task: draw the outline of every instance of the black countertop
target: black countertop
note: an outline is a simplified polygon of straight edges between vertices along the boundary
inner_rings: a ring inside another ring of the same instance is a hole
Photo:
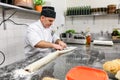
[[[61,80],[65,80],[65,76],[66,74],[72,67],[77,66],[87,66],[96,68],[101,69],[102,69],[102,65],[105,61],[112,60],[118,58],[120,58],[120,43],[116,43],[112,46],[102,46],[92,45],[92,43],[89,47],[85,45],[75,44],[68,44],[68,46],[76,46],[77,48],[77,49],[73,51],[62,55],[49,63],[43,67],[41,68],[33,75],[29,79],[25,78],[24,79],[19,77],[19,78],[16,79],[19,80],[42,80],[42,78],[47,76],[52,77],[54,77]],[[24,59],[11,64],[3,67],[1,68],[0,69],[0,80],[17,80],[13,77],[13,73],[11,73],[15,70],[23,68],[29,64],[35,61],[40,59],[41,57],[37,56],[39,55],[35,55],[29,58]],[[109,75],[110,80],[115,80],[113,76]]]

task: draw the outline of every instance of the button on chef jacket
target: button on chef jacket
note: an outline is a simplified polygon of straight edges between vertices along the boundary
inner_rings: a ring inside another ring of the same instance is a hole
[[[31,55],[36,55],[36,54],[43,57],[47,55],[47,54],[51,52],[51,48],[35,48],[34,46],[39,42],[42,40],[49,42],[54,42],[54,44],[56,40],[59,39],[60,39],[58,35],[57,37],[57,35],[53,33],[53,31],[51,27],[49,28],[44,28],[40,20],[37,20],[39,21],[32,23],[34,24],[29,25],[29,26],[26,33],[25,40],[25,53],[26,57],[33,56]]]

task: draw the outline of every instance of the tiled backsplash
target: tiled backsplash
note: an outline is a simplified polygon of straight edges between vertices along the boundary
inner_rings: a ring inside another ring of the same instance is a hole
[[[4,30],[3,23],[0,27],[0,51],[1,51],[5,54],[5,58],[6,58],[4,63],[1,65],[0,66],[1,67],[8,64],[12,63],[21,59],[25,58],[24,53],[24,38],[27,26],[25,25],[16,25],[12,22],[8,21],[5,22],[6,26],[6,30]],[[11,21],[12,20],[17,23],[20,24],[29,24],[35,21],[36,20],[38,20],[39,16],[37,15],[26,13],[24,12],[20,13],[22,12],[17,12],[16,14],[11,17]],[[5,13],[7,14],[6,17],[7,19],[13,12],[14,11],[9,11]],[[2,15],[0,14],[0,23],[2,20]],[[0,8],[0,13],[3,13],[1,11],[1,10]]]
[[[66,19],[66,30],[69,29],[74,29],[78,32],[84,31],[89,27],[90,28],[90,32],[93,33],[98,33],[102,31],[104,32],[109,31],[107,32],[111,33],[114,27],[115,28],[120,27],[120,23],[118,22],[120,22],[118,18],[118,15],[99,15],[101,16],[96,16],[94,20],[93,18],[95,17],[93,16],[83,16],[73,17],[73,21],[72,18],[68,17]]]

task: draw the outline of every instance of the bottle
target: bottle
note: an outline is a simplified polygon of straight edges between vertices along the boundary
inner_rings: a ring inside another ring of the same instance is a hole
[[[91,42],[91,38],[90,29],[89,26],[86,30],[86,46],[90,46]]]
[[[92,35],[88,34],[86,36],[86,45],[89,46],[90,46],[91,42],[91,36]]]

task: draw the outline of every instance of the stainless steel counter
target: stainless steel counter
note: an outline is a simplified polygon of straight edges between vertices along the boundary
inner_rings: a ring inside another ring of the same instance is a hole
[[[102,64],[106,61],[118,58],[120,58],[120,43],[117,43],[112,46],[98,46],[90,44],[92,45],[88,47],[85,46],[87,45],[72,44],[68,44],[68,46],[76,46],[77,48],[77,49],[69,53],[64,54],[59,57],[56,59],[52,61],[51,62],[40,69],[33,75],[32,75],[30,80],[42,80],[42,78],[47,76],[52,77],[53,77],[57,78],[61,80],[65,80],[65,76],[66,74],[72,67],[77,66],[87,66],[96,68],[101,69],[102,69]],[[39,55],[35,55],[29,58],[25,59],[24,59],[20,61],[13,63],[2,68],[0,68],[0,80],[15,80],[12,73],[14,70],[23,68],[29,64],[41,58],[41,57],[37,56]],[[109,75],[110,79],[111,80],[115,80],[113,76]],[[20,79],[16,79],[18,80],[25,80],[25,77],[24,79],[18,78]]]

